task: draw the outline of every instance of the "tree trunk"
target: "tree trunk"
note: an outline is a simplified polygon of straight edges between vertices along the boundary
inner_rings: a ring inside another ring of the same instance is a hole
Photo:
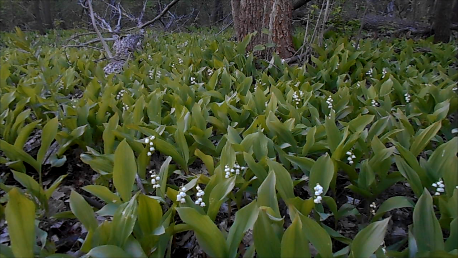
[[[41,34],[45,34],[45,32],[41,16],[40,8],[40,4],[38,0],[32,0],[33,7],[33,11],[35,18],[36,25],[38,30],[39,30]]]
[[[53,19],[51,10],[50,5],[50,0],[41,0],[43,12],[44,20],[44,24],[47,29],[52,29],[54,28],[53,23]]]
[[[295,53],[292,40],[292,0],[231,0],[232,8],[232,12],[237,39],[240,41],[247,35],[253,32],[258,32],[252,39],[247,48],[248,51],[252,51],[254,46],[261,44],[275,43],[275,52],[282,58],[289,58]],[[269,58],[271,54],[272,50],[266,49],[261,54],[262,57]]]
[[[454,13],[455,15],[452,15],[451,22],[454,23],[458,23],[458,0],[455,0],[453,4],[452,13],[452,14]]]
[[[443,42],[449,42],[451,34],[450,26],[451,24],[451,17],[452,1],[448,0],[437,0],[436,2],[433,28],[434,30],[434,43]]]

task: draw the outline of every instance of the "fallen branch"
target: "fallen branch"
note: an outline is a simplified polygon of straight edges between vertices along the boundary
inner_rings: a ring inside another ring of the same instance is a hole
[[[94,13],[92,5],[92,0],[88,0],[88,4],[90,12],[90,14],[93,26],[97,34],[97,35],[101,42],[105,51],[106,51],[107,55],[110,59],[114,57],[113,56],[107,44],[103,38],[100,32],[97,27],[94,15]]]

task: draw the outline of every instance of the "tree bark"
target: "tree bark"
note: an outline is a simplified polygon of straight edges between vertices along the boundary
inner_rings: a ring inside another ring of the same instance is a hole
[[[47,29],[53,29],[54,27],[53,23],[53,19],[51,10],[50,5],[50,0],[41,0],[42,7],[44,20],[44,24]]]
[[[244,37],[250,33],[257,32],[246,49],[251,52],[254,46],[262,44],[275,43],[275,51],[280,57],[285,59],[290,57],[295,53],[292,40],[292,10],[293,8],[291,0],[231,0],[234,25],[237,39],[241,41]],[[266,49],[259,54],[265,58],[269,58],[272,52],[272,49]]]
[[[437,0],[436,2],[434,20],[433,28],[434,30],[434,43],[443,42],[449,42],[451,34],[451,28],[450,30],[451,22],[451,17],[452,1],[448,0]]]

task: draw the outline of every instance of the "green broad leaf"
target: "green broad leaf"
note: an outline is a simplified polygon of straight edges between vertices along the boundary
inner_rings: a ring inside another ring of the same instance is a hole
[[[33,251],[35,243],[35,207],[34,203],[22,194],[18,188],[14,188],[8,192],[9,201],[6,206],[5,213],[6,220],[8,224],[8,231],[10,239],[12,252],[13,252],[15,257],[34,257]]]
[[[309,185],[312,189],[318,184],[322,186],[323,188],[323,194],[325,195],[327,192],[329,188],[331,182],[334,176],[335,171],[334,170],[334,164],[328,154],[325,154],[316,160],[311,170],[310,175]]]
[[[385,220],[372,223],[359,232],[355,237],[351,245],[351,251],[350,255],[354,258],[365,257],[369,257],[383,244],[388,224],[390,218],[383,219]]]
[[[427,145],[434,136],[436,136],[441,127],[441,121],[438,121],[425,129],[420,133],[416,136],[415,136],[412,144],[410,148],[411,153],[416,157],[417,156],[418,156]]]
[[[185,160],[183,158],[178,152],[176,148],[171,144],[161,139],[157,138],[154,141],[155,146],[157,150],[161,152],[163,154],[172,157],[174,161],[180,165],[183,170],[187,171],[188,169],[187,164]]]
[[[169,166],[172,159],[172,157],[168,156],[161,166],[159,172],[160,182],[159,193],[162,198],[165,198],[166,192],[168,188],[166,187],[168,179],[169,173]]]
[[[256,34],[250,33],[249,32],[239,44],[238,42],[237,49],[237,53],[240,55],[245,55],[246,49],[248,45],[251,40],[252,36]]]
[[[124,249],[131,257],[136,258],[146,258],[148,257],[145,253],[139,241],[132,236],[130,236],[127,241],[125,245],[123,247]]]
[[[437,219],[434,211],[432,198],[428,190],[425,188],[422,194],[416,204],[413,213],[413,234],[415,238],[418,248],[418,252],[421,253],[429,251],[444,250],[444,243],[443,239],[442,230],[438,220]]]
[[[104,174],[111,174],[113,171],[113,161],[108,158],[109,157],[103,156],[95,156],[82,153],[80,156],[81,160],[85,163],[91,166],[91,168],[99,173]]]
[[[214,161],[212,156],[204,154],[203,152],[198,149],[196,149],[194,153],[194,155],[195,155],[201,159],[204,163],[210,175],[213,175],[214,173]]]
[[[260,257],[281,257],[281,243],[275,231],[274,226],[275,226],[270,217],[267,210],[265,207],[261,207],[256,221],[253,228],[253,237],[257,255]]]
[[[299,214],[302,223],[302,227],[306,237],[312,244],[317,250],[321,257],[333,257],[332,250],[332,243],[331,238],[324,228],[320,226],[317,222],[301,214]]]
[[[158,201],[143,194],[139,194],[137,198],[138,202],[138,223],[142,231],[146,235],[153,234],[154,230],[160,226],[162,217],[162,209]]]
[[[380,95],[378,96],[382,97],[388,94],[392,91],[393,85],[393,81],[390,79],[386,80],[380,87]]]
[[[197,240],[200,246],[206,254],[207,253],[211,257],[228,257],[229,252],[223,235],[219,229],[207,215],[203,215],[193,208],[186,207],[176,208],[176,209],[182,221],[184,222],[192,228],[196,235]]]
[[[264,45],[260,44],[257,45],[253,47],[253,52],[257,51],[261,51],[266,49],[266,47]]]
[[[26,143],[31,133],[41,121],[42,120],[38,120],[28,124],[21,129],[14,143],[14,147],[15,146],[18,148],[22,149],[23,147]]]
[[[121,199],[117,195],[110,191],[107,187],[100,185],[88,185],[82,188],[84,190],[90,193],[99,198],[108,204],[113,203],[117,204],[121,204]]]
[[[273,210],[274,214],[276,217],[280,217],[280,212],[279,210],[275,187],[276,183],[276,177],[274,172],[270,171],[267,177],[262,183],[260,187],[258,189],[258,197],[257,195],[258,201],[257,199],[258,206],[264,206],[269,207]]]
[[[236,177],[235,176],[233,177],[228,178],[230,179],[225,179],[219,182],[210,192],[207,215],[208,215],[210,219],[214,220],[215,219],[222,204],[227,196],[232,190],[234,188],[235,184]]]
[[[113,183],[120,195],[123,201],[127,201],[130,200],[134,182],[137,172],[137,167],[134,154],[131,148],[125,139],[117,146],[114,156],[113,179]]]
[[[57,117],[53,119],[49,120],[43,128],[41,136],[41,146],[38,152],[37,157],[37,161],[39,164],[43,164],[44,159],[47,152],[52,142],[55,138],[56,136],[59,123]]]
[[[389,116],[387,116],[379,119],[370,127],[367,138],[368,139],[371,141],[376,135],[377,137],[384,132],[386,128],[389,124],[388,122],[389,120]]]
[[[3,258],[15,257],[14,255],[11,247],[4,244],[0,244],[0,257]]]
[[[439,146],[428,159],[426,167],[427,172],[430,178],[436,181],[443,177],[445,184],[445,191],[450,197],[453,192],[456,185],[458,185],[458,173],[450,173],[450,171],[458,171],[458,159],[457,155],[458,151],[458,137],[454,137],[453,139]]]
[[[286,230],[283,236],[281,243],[281,258],[291,257],[289,258],[303,257],[307,258],[312,256],[309,249],[308,243],[302,223],[299,217],[300,216],[296,216],[292,223]]]
[[[113,244],[117,246],[124,246],[128,238],[131,234],[135,225],[136,220],[138,215],[137,210],[138,205],[136,200],[137,196],[136,194],[129,202],[124,203],[118,207],[113,217],[111,234],[108,243]]]
[[[253,228],[254,223],[257,219],[259,211],[256,200],[252,201],[252,202],[236,212],[234,222],[230,228],[226,243],[229,248],[229,258],[236,258],[238,248],[240,243],[241,242],[246,231]]]
[[[310,128],[308,132],[307,133],[306,138],[306,142],[302,150],[302,155],[307,155],[310,150],[315,143],[315,135],[317,128],[315,125],[314,127]]]
[[[423,186],[419,176],[418,175],[415,170],[410,167],[406,162],[406,161],[399,156],[395,154],[395,161],[400,173],[406,178],[416,196],[418,197],[422,195],[422,192]]]
[[[310,171],[313,166],[315,162],[313,159],[305,157],[301,157],[297,156],[287,155],[286,157],[291,163],[296,165],[307,175],[311,174],[310,173]]]
[[[415,204],[414,204],[412,200],[404,196],[396,196],[390,198],[384,202],[383,203],[378,209],[376,213],[372,219],[372,221],[376,221],[379,218],[385,213],[394,209],[405,208],[413,208]]]
[[[13,170],[12,172],[13,172],[14,179],[27,189],[33,195],[46,207],[47,207],[47,200],[44,192],[43,189],[36,180],[35,180],[30,176],[24,173],[18,172]]]
[[[175,140],[179,148],[180,153],[184,160],[185,164],[187,164],[189,160],[189,148],[184,134],[181,130],[177,130],[174,135],[175,136]]]
[[[90,250],[87,255],[88,257],[97,258],[115,258],[124,257],[128,258],[132,257],[125,251],[119,247],[115,245],[101,245],[103,246],[98,246]]]
[[[206,121],[203,114],[206,114],[208,117],[208,113],[203,113],[201,106],[197,103],[195,103],[192,109],[192,114],[191,118],[192,124],[193,124],[198,128],[203,131],[206,129],[207,122]]]
[[[427,119],[431,122],[441,121],[442,120],[446,118],[450,108],[450,100],[448,99],[438,104],[437,104],[434,109],[434,113],[432,114],[427,115]]]
[[[52,185],[46,190],[45,191],[46,200],[48,200],[57,188],[67,176],[68,175],[62,175],[57,179],[56,179]]]
[[[267,172],[261,164],[255,161],[251,154],[245,153],[243,153],[244,159],[251,171],[262,181],[264,181],[267,176],[268,173]]]
[[[15,95],[15,90],[11,92],[3,95],[0,100],[0,112],[2,112],[6,109],[7,109],[9,105],[15,98],[14,93]],[[0,85],[7,85],[7,80],[11,73],[9,70],[10,66],[6,61],[4,64],[3,62],[0,68]]]
[[[395,141],[391,140],[391,141],[395,146],[398,151],[407,163],[415,172],[418,176],[422,183],[425,184],[429,182],[425,169],[419,165],[417,158],[408,150],[402,146],[402,145]]]
[[[22,149],[10,144],[4,140],[0,140],[0,150],[2,150],[7,156],[11,156],[11,157],[25,162],[31,165],[37,172],[41,171],[41,163],[38,162],[31,156],[24,151]]]
[[[232,127],[230,126],[228,126],[227,131],[227,136],[226,136],[228,140],[231,144],[240,144],[242,142],[242,138],[240,136],[238,131]]]
[[[70,197],[70,208],[73,213],[89,232],[89,230],[93,230],[92,231],[96,229],[98,225],[95,216],[95,214],[92,208],[84,199],[81,195],[74,191],[72,191]]]
[[[289,143],[292,147],[295,151],[297,147],[297,143],[292,133],[285,124],[284,124],[275,116],[273,112],[269,112],[269,114],[266,120],[266,124],[270,131],[275,132],[276,136],[282,141],[286,143]]]
[[[448,238],[445,243],[445,251],[450,252],[450,251],[458,249],[458,218],[454,218],[450,224],[450,234]]]
[[[342,135],[341,135],[339,130],[336,125],[334,117],[334,115],[329,116],[331,117],[326,116],[325,123],[325,128],[327,139],[327,143],[331,153],[333,153],[339,145],[342,139]]]
[[[270,169],[271,170],[275,173],[276,181],[276,187],[282,199],[286,201],[291,198],[295,197],[293,188],[293,184],[290,173],[280,164],[276,162],[269,159],[268,158],[267,163]]]
[[[117,113],[115,113],[109,120],[107,124],[104,124],[105,128],[102,135],[103,140],[104,144],[104,153],[107,154],[113,154],[114,152],[115,136],[113,133],[113,129],[114,131],[117,127],[119,122],[119,117]]]
[[[367,160],[365,160],[362,162],[361,171],[358,178],[358,187],[359,187],[365,190],[369,190],[370,187],[375,180],[375,173]]]
[[[351,131],[354,132],[362,132],[368,124],[370,124],[373,120],[375,116],[373,115],[359,115],[359,116],[348,123]]]

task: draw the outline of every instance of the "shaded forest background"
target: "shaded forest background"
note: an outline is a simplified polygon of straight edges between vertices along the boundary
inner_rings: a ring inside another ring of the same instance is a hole
[[[48,29],[91,29],[90,17],[85,13],[79,2],[85,0],[0,0],[0,31],[11,31],[17,26],[24,30],[37,30],[44,34]],[[379,1],[373,0],[338,0],[333,2],[333,10],[334,20],[348,21],[365,18],[368,28],[374,27],[376,29],[395,23],[399,26],[411,27],[416,26],[423,27],[431,25],[434,19],[434,0],[383,0]],[[232,21],[230,0],[181,0],[161,19],[161,23],[156,23],[154,26],[170,31],[187,29],[191,27],[228,26]],[[110,17],[111,10],[107,7],[107,3],[114,5],[120,1],[125,9],[135,14],[141,12],[143,1],[139,0],[101,0],[93,2],[95,11],[113,19],[117,18],[115,13]],[[294,25],[305,24],[307,17],[321,1],[314,0],[294,11]],[[152,19],[161,11],[168,2],[163,0],[150,0],[148,4],[144,20]],[[458,23],[458,1],[449,0],[452,11],[451,23]],[[122,26],[129,26],[129,23]]]

